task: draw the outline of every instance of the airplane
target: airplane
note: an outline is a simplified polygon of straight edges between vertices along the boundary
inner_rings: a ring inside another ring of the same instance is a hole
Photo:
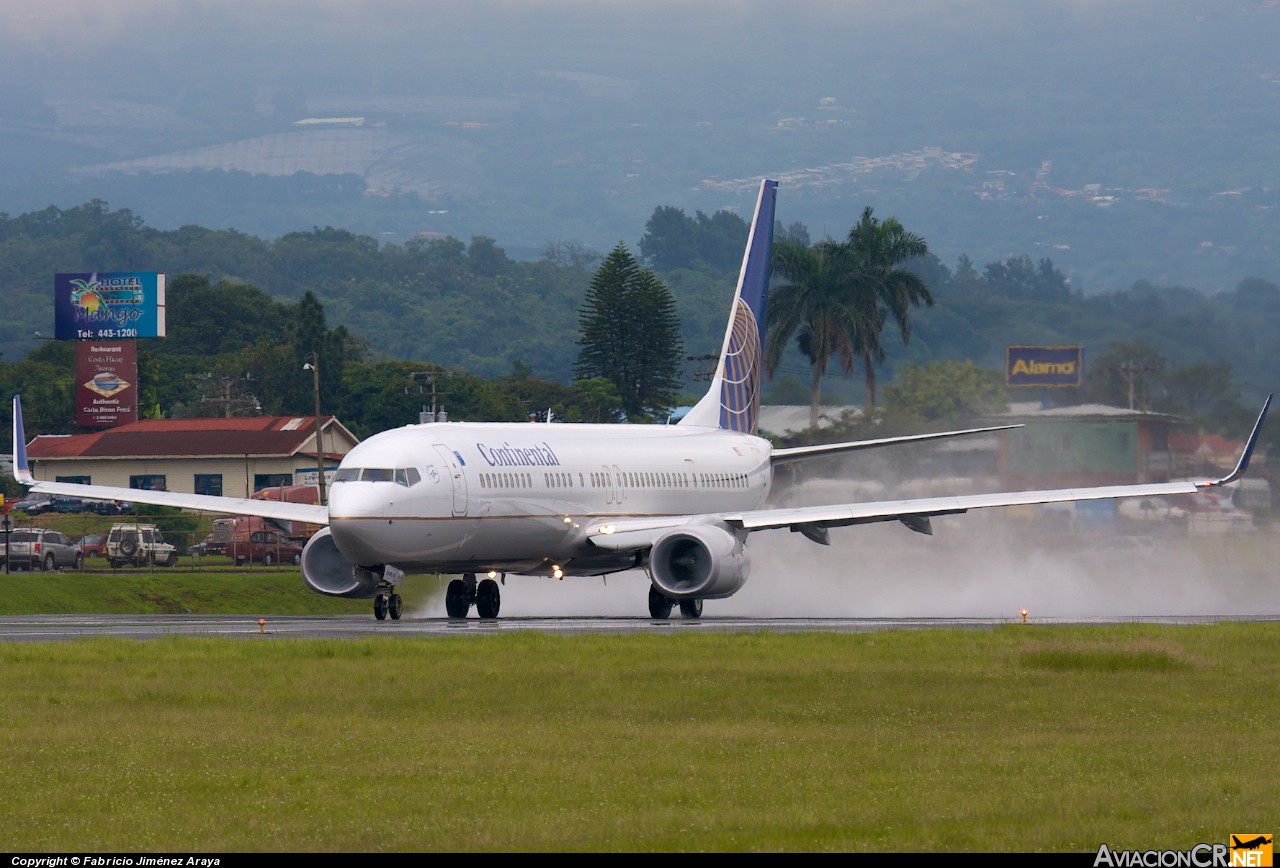
[[[1256,849],[1266,845],[1271,844],[1273,840],[1273,836],[1262,835],[1243,842],[1236,836],[1232,834],[1232,849]]]
[[[707,393],[675,424],[607,424],[448,422],[413,424],[372,435],[345,454],[330,485],[328,505],[300,504],[34,480],[28,465],[19,396],[14,396],[14,475],[33,491],[95,499],[163,504],[196,511],[260,516],[323,525],[304,547],[300,568],[304,585],[320,594],[372,601],[376,619],[399,619],[404,608],[399,591],[407,573],[455,575],[446,587],[445,606],[448,617],[498,618],[505,576],[600,576],[641,569],[649,577],[648,612],[653,619],[668,619],[676,605],[684,618],[700,618],[704,601],[728,598],[742,588],[751,572],[746,540],[756,532],[786,529],[828,546],[830,528],[896,520],[914,532],[932,534],[931,518],[981,508],[1198,492],[1234,481],[1245,472],[1272,398],[1268,396],[1235,470],[1218,479],[765,509],[776,468],[791,462],[866,449],[1018,428],[1008,425],[779,449],[757,432],[777,180],[761,182],[718,363]]]

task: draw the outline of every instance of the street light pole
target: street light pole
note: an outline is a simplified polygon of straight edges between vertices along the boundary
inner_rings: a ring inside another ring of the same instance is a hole
[[[313,387],[315,411],[315,431],[319,502],[322,505],[326,503],[325,492],[325,478],[324,455],[322,439],[322,423],[320,413],[319,366],[319,354],[313,352],[306,355],[306,362],[303,367],[304,370],[311,370],[313,374]]]

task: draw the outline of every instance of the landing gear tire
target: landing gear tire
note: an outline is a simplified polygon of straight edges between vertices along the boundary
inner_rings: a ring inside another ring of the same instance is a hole
[[[466,583],[460,579],[454,579],[447,585],[445,602],[448,618],[466,618],[470,607],[469,595]]]
[[[380,621],[386,619],[387,613],[387,600],[385,595],[379,594],[374,597],[374,606],[373,604],[375,618]]]
[[[391,594],[388,603],[388,613],[392,620],[400,620],[403,609],[403,604],[402,597],[398,594]]]
[[[697,619],[701,617],[703,608],[703,601],[700,599],[687,599],[680,601],[679,606],[682,616],[687,619]]]
[[[649,589],[648,605],[651,617],[655,619],[664,620],[670,617],[675,601],[661,593],[657,588],[651,585]]]
[[[480,618],[497,618],[500,610],[500,590],[497,582],[491,579],[485,579],[479,583],[476,595],[476,603],[477,613]]]

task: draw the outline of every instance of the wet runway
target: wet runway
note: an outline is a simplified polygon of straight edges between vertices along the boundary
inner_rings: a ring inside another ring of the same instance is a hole
[[[260,620],[251,616],[203,615],[55,615],[0,617],[0,642],[64,641],[103,636],[134,639],[153,639],[171,636],[225,637],[264,640],[274,638],[341,638],[407,636],[483,636],[515,631],[530,631],[561,635],[582,634],[639,634],[684,635],[709,632],[863,632],[924,629],[990,629],[1001,625],[1024,623],[1028,626],[1148,624],[1197,625],[1224,622],[1280,622],[1280,615],[1171,615],[1085,618],[1030,618],[1026,621],[994,618],[787,618],[709,617],[691,621],[677,617],[663,621],[639,617],[522,617],[458,620],[436,617],[378,621],[371,616],[273,617]]]

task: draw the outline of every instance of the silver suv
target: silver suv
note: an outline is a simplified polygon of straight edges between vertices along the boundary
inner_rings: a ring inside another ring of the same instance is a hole
[[[82,562],[81,546],[59,531],[42,528],[26,528],[12,531],[9,536],[9,550],[5,552],[4,536],[0,533],[0,565],[4,564],[6,556],[11,569],[41,570],[50,571],[59,568],[80,569]]]
[[[152,564],[169,567],[176,565],[178,557],[175,546],[164,541],[162,534],[154,524],[114,524],[107,537],[106,556],[109,564],[113,569],[126,564],[137,566]]]

